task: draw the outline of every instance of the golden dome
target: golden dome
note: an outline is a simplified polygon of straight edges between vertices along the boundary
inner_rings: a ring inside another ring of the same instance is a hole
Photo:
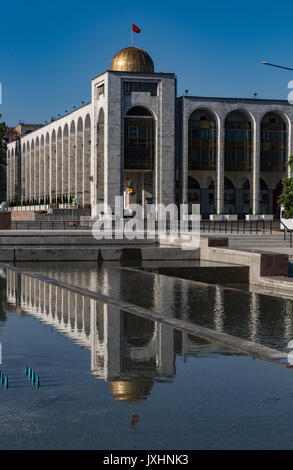
[[[110,382],[110,390],[115,400],[121,401],[132,402],[137,402],[146,398],[150,393],[153,384],[152,379],[142,379],[144,380],[131,381],[127,381],[123,380]]]
[[[111,61],[110,70],[117,71],[127,72],[148,73],[154,73],[154,65],[153,61],[147,52],[141,49],[134,47],[129,47],[123,49],[116,54]]]

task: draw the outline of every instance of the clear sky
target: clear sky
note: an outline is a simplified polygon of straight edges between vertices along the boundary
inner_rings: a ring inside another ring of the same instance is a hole
[[[293,1],[248,0],[244,2],[225,0],[162,1],[52,0],[47,2],[31,0],[27,1],[14,0],[14,2],[1,2],[1,28],[0,77],[3,93],[3,102],[0,106],[0,112],[8,125],[15,125],[20,121],[31,123],[41,123],[68,110],[90,99],[90,79],[108,69],[112,56],[119,50],[130,45],[131,22],[143,29],[140,35],[135,34],[135,45],[144,49],[153,57],[156,72],[175,72],[178,78],[178,95],[182,95],[187,88],[190,95],[201,96],[232,97],[252,97],[256,91],[259,98],[287,99],[289,81],[293,79],[293,72],[271,68],[260,64],[264,60],[293,67],[292,27]]]

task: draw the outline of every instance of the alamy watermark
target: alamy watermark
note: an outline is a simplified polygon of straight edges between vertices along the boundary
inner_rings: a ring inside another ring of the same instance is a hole
[[[96,220],[93,224],[92,233],[96,240],[121,240],[126,239],[131,241],[136,240],[157,240],[164,243],[178,243],[183,250],[190,250],[199,247],[200,239],[200,204],[194,204],[191,205],[183,204],[178,205],[174,204],[162,205],[164,204],[148,204],[144,207],[139,204],[131,204],[125,209],[123,196],[116,196],[114,209],[103,203],[96,205],[95,210],[96,216]],[[188,213],[190,208],[191,214]]]

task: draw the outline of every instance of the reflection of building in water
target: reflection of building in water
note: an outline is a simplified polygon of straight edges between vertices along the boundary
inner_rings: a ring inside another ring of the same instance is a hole
[[[7,270],[7,296],[8,302],[13,304],[24,312],[34,316],[53,327],[70,338],[91,351],[91,370],[93,374],[97,375],[110,383],[110,389],[115,399],[134,402],[146,397],[150,392],[155,377],[173,377],[175,373],[175,334],[172,327],[155,322],[121,311],[116,308],[42,281]],[[66,281],[70,283],[70,273],[63,277],[67,277]]]

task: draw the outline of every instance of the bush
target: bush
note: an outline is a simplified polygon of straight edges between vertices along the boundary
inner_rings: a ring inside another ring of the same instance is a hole
[[[293,218],[293,178],[287,178],[282,180],[283,186],[283,191],[279,198],[278,199],[278,204],[284,207],[284,214],[286,219],[288,219]]]

